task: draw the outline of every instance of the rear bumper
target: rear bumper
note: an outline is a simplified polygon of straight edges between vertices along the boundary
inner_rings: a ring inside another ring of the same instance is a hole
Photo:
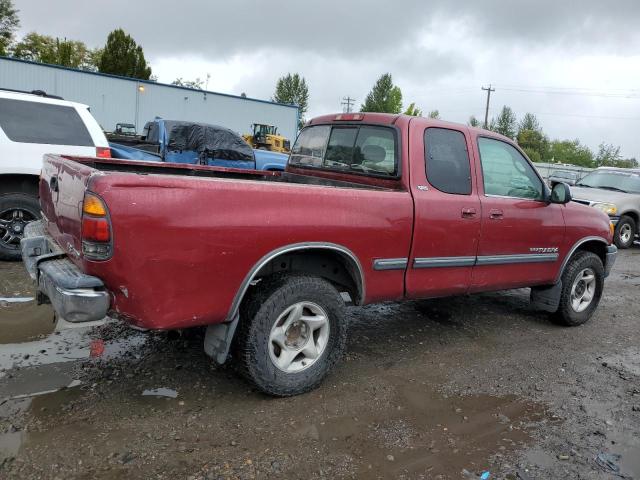
[[[606,251],[606,255],[604,267],[605,273],[605,278],[609,275],[615,263],[617,255],[617,247],[614,245],[609,245]]]
[[[48,298],[57,314],[68,322],[77,323],[96,321],[105,317],[110,305],[110,297],[101,280],[95,277],[83,274],[79,268],[68,259],[65,253],[44,230],[42,221],[27,224],[21,244],[22,257],[27,270],[32,279],[36,283],[39,293]]]

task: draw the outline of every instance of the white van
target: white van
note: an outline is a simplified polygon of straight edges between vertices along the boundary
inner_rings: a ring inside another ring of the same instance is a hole
[[[23,92],[0,89],[0,259],[11,260],[20,258],[19,244],[25,224],[40,217],[40,209],[38,199],[38,182],[44,154],[51,153],[110,158],[109,145],[101,128],[90,112],[88,106],[48,95],[43,91]]]

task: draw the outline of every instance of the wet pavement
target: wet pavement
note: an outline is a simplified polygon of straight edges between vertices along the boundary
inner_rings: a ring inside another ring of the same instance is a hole
[[[527,290],[398,304],[392,303],[350,309],[350,334],[346,359],[317,391],[293,398],[273,399],[258,393],[236,375],[232,365],[216,366],[202,352],[203,331],[140,333],[115,322],[100,327],[55,331],[51,308],[36,305],[30,282],[19,263],[0,263],[0,478],[86,479],[351,478],[482,478],[538,479],[561,478],[610,479],[640,477],[640,247],[621,252],[597,314],[586,326],[567,329],[551,324],[545,314],[529,307]]]

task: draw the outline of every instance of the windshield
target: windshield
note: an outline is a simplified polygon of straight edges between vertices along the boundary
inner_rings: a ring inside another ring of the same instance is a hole
[[[584,177],[577,185],[595,188],[599,188],[617,190],[629,193],[640,193],[640,174],[621,171],[605,170],[593,172]]]

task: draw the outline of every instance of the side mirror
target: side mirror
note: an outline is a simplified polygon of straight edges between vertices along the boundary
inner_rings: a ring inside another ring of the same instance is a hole
[[[551,192],[550,202],[556,204],[566,204],[572,200],[570,188],[567,184],[563,182],[559,182],[554,185]]]

